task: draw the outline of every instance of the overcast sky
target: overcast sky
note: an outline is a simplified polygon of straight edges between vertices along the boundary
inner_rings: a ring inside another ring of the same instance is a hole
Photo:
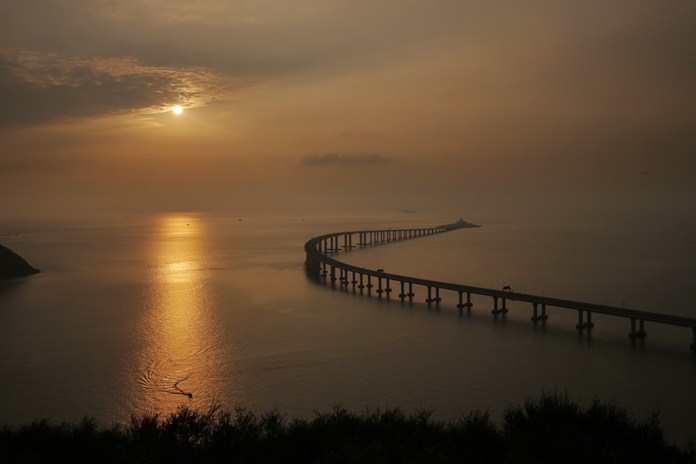
[[[278,211],[301,213],[318,210],[463,210],[510,207],[521,213],[573,208],[641,211],[646,208],[693,212],[696,185],[696,3],[692,0],[563,1],[363,0],[3,0],[0,18],[0,207],[5,213],[175,210]],[[180,116],[169,111],[176,104],[185,108]]]

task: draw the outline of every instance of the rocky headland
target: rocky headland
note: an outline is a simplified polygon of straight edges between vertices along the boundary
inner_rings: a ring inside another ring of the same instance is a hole
[[[0,280],[11,279],[39,273],[39,270],[33,267],[23,258],[4,246],[0,245]]]

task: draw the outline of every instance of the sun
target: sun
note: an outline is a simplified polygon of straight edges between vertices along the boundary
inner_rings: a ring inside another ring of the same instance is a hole
[[[182,106],[178,105],[171,107],[171,111],[176,115],[178,115],[182,114],[183,110]]]

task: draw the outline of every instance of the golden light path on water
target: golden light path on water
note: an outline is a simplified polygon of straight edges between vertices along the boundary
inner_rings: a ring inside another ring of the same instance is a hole
[[[197,408],[209,407],[214,401],[219,390],[220,344],[213,313],[214,303],[206,263],[208,251],[203,240],[205,223],[194,215],[164,215],[158,217],[147,252],[151,270],[143,318],[138,326],[141,348],[138,361],[139,377],[134,397],[135,409],[142,413],[157,413],[165,415],[176,410],[181,404]]]

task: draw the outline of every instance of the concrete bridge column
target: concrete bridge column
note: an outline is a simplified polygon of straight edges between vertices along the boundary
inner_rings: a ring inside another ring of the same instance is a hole
[[[466,291],[467,295],[467,301],[465,304],[463,301],[463,297],[464,291],[462,290],[458,290],[458,302],[457,307],[461,315],[463,308],[467,307],[467,310],[470,310],[471,306],[470,299],[470,293]]]
[[[540,317],[537,313],[537,306],[539,306],[539,303],[531,303],[534,307],[534,314],[532,317],[532,321],[536,322],[539,321],[544,321],[547,319],[546,312],[546,305],[542,304],[541,306],[541,310],[542,312]]]
[[[578,324],[576,324],[576,329],[583,331],[585,328],[589,329],[593,328],[593,324],[591,320],[591,311],[578,310]],[[587,314],[587,319],[585,322],[583,319],[583,313],[586,312]]]
[[[371,275],[368,274],[367,277],[367,287],[369,292],[373,286],[373,284],[371,282]]]
[[[330,267],[330,279],[333,285],[334,283],[335,285],[336,277],[335,272],[335,268],[332,264]]]
[[[378,287],[376,291],[380,297],[383,292],[382,285],[382,279],[381,277],[377,277],[378,285]]]
[[[400,287],[401,291],[400,292],[399,297],[401,300],[403,302],[406,296],[404,286],[405,282],[404,281],[400,281]]]
[[[647,332],[644,329],[644,320],[640,319],[639,322],[639,331],[636,330],[636,319],[631,317],[631,331],[628,336],[632,339],[639,338],[644,338],[647,336]]]
[[[327,275],[326,263],[324,262],[322,262],[322,268],[321,275],[325,280]]]
[[[387,278],[386,281],[386,285],[385,289],[386,297],[389,298],[392,290],[390,284],[390,279]]]
[[[358,287],[362,294],[362,291],[365,287],[363,283],[363,275],[361,272],[359,275],[359,283]]]
[[[353,287],[354,289],[357,283],[356,279],[356,275],[355,271],[352,271],[352,278],[351,283]]]
[[[428,297],[426,301],[429,305],[434,302],[434,303],[438,304],[441,300],[440,296],[439,295],[439,287],[435,287],[435,297],[432,296],[432,287],[428,285]]]
[[[409,301],[412,302],[415,295],[415,294],[413,291],[412,284],[413,286],[412,282],[409,282],[409,290],[407,294],[408,298],[409,296]]]
[[[494,303],[494,307],[491,313],[497,316],[501,311],[498,308],[498,297],[496,296],[493,297]]]
[[[461,310],[466,307],[468,311],[469,310],[471,309],[472,305],[470,297],[470,292],[466,292],[467,296],[467,300],[466,303],[463,303],[463,295],[464,291],[462,290],[458,290],[459,302],[457,306],[461,314]]]

